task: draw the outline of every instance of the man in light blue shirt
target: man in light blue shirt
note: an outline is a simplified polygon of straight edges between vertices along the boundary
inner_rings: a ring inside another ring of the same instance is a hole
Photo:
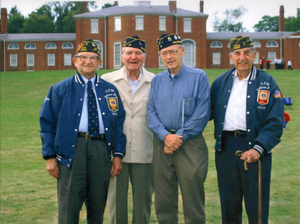
[[[155,205],[157,218],[159,223],[178,223],[178,182],[180,186],[183,200],[184,218],[186,224],[193,223],[205,223],[205,201],[204,182],[206,178],[208,166],[208,150],[202,133],[209,119],[210,111],[210,97],[209,84],[207,76],[203,70],[192,68],[183,64],[184,49],[180,37],[176,34],[163,34],[157,41],[160,56],[164,64],[168,69],[160,73],[153,78],[149,97],[148,110],[148,115],[149,127],[155,133],[154,144],[154,155],[153,159],[154,171]]]

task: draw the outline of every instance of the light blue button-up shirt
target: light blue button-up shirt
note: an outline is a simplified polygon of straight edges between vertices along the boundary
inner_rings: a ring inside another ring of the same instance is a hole
[[[90,80],[86,78],[87,77],[81,76],[83,80],[85,83],[85,91],[84,95],[83,106],[82,111],[81,118],[79,126],[79,131],[82,132],[88,132],[88,114],[87,95],[87,83]],[[104,130],[103,122],[102,118],[101,111],[98,101],[99,100],[96,100],[98,112],[99,124],[99,132],[100,134],[104,134],[105,133]],[[91,80],[94,93],[96,98],[97,98],[97,93],[96,93],[94,84],[95,82],[95,77],[97,76],[94,76]]]
[[[208,122],[210,114],[210,92],[208,78],[206,74],[203,70],[189,67],[183,64],[182,68],[172,79],[172,77],[168,69],[158,74],[152,79],[148,107],[148,120],[150,129],[154,132],[158,139],[162,141],[166,135],[170,133],[168,130],[178,130],[175,134],[184,136],[182,139],[183,141],[189,138],[193,138],[201,134]]]

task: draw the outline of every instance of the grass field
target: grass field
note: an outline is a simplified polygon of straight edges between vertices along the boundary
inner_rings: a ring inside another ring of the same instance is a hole
[[[42,158],[41,151],[41,142],[39,134],[39,111],[42,103],[51,85],[75,74],[74,70],[63,71],[31,72],[7,72],[1,73],[1,180],[1,192],[0,223],[40,223],[47,224],[57,223],[57,211],[56,182],[54,178],[49,176],[45,169],[45,162]],[[272,70],[268,72],[275,78],[285,97],[290,97],[295,101],[292,107],[285,110],[292,116],[282,137],[282,141],[273,151],[273,159],[270,208],[270,224],[289,224],[300,223],[300,146],[300,90],[300,70],[286,71],[278,71]],[[204,133],[209,149],[209,169],[206,184],[206,203],[207,223],[221,223],[219,199],[214,161],[214,154],[213,123],[209,122]],[[216,77],[226,70],[207,69],[210,85]],[[180,205],[179,217],[180,223],[184,223],[182,205]],[[151,223],[157,223],[154,212],[154,201],[151,218]],[[83,207],[81,223],[85,223],[85,211]],[[106,211],[104,223],[108,223],[108,215]],[[159,69],[150,69],[153,73],[159,73]],[[245,213],[243,223],[247,223]],[[133,212],[130,207],[129,216]],[[107,71],[100,70],[99,74]]]

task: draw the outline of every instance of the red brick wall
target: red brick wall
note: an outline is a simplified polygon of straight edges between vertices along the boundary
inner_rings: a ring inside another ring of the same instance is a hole
[[[57,45],[57,49],[45,49],[46,44],[51,41],[43,41],[37,42],[37,41],[32,43],[36,44],[36,49],[24,49],[26,44],[30,42],[14,42],[19,45],[19,50],[8,50],[7,47],[12,42],[6,42],[6,71],[17,71],[36,70],[34,71],[52,70],[75,69],[75,67],[73,64],[70,66],[64,66],[64,53],[70,53],[72,57],[75,53],[75,49],[62,49],[62,45],[67,41],[59,41],[53,42]],[[10,67],[10,54],[18,54],[18,67]],[[55,53],[55,66],[48,66],[48,53]],[[34,54],[34,66],[27,67],[27,54]],[[70,41],[75,47],[75,41]]]

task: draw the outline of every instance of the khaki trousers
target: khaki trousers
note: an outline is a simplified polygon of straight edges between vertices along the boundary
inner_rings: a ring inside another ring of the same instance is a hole
[[[173,155],[168,155],[164,153],[164,143],[159,140],[155,137],[154,140],[154,159],[153,157],[154,173],[155,205],[157,219],[159,224],[178,224],[178,183],[182,192],[183,208],[185,224],[201,224],[206,222],[205,209],[205,197],[204,184],[208,169],[208,151],[204,137],[200,134],[198,137],[191,139],[187,139]]]
[[[123,169],[120,175],[115,178],[111,178],[109,189],[108,199],[109,217],[109,224],[128,224],[128,193],[129,179],[132,186],[133,213],[132,222],[134,224],[148,224],[150,219],[153,189],[153,167],[152,163],[148,164],[127,163],[123,163]]]

